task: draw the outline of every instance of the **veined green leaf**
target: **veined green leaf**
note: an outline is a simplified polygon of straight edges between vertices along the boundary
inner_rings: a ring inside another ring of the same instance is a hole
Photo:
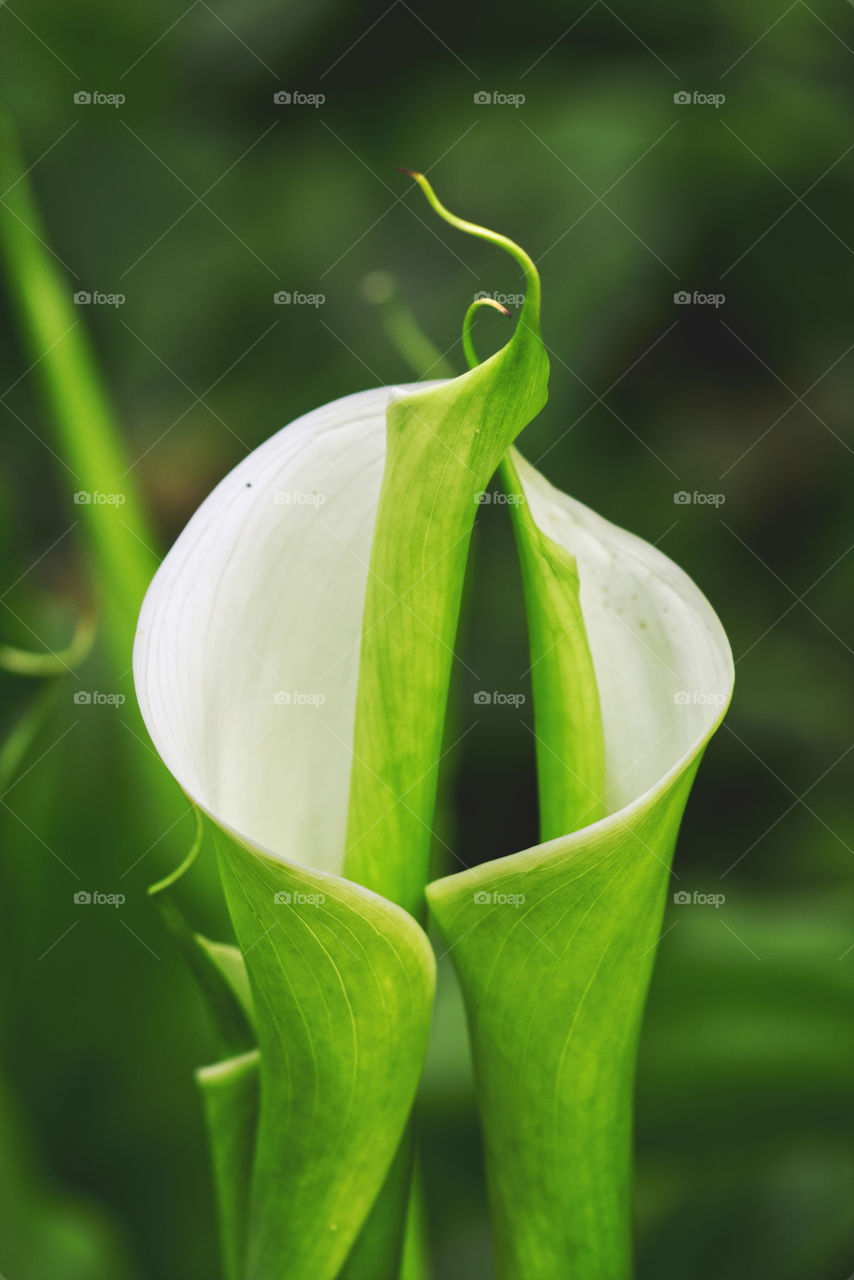
[[[415,1227],[408,1213],[412,1201],[415,1152],[415,1141],[412,1122],[403,1137],[385,1181],[339,1276],[339,1280],[376,1280],[380,1277],[388,1277],[397,1280],[403,1267],[406,1234]]]
[[[428,899],[461,980],[467,1008],[484,1132],[501,1280],[627,1280],[632,1271],[630,1222],[632,1092],[636,1047],[679,822],[702,751],[723,716],[734,678],[730,651],[720,623],[692,580],[655,549],[558,492],[515,452],[507,476],[516,477],[528,511],[516,521],[529,610],[543,822],[549,836],[562,821],[569,832],[538,846],[439,881],[428,888]],[[601,709],[602,736],[587,731],[597,702]],[[583,826],[586,808],[600,819]]]
[[[402,1136],[421,1072],[432,995],[433,959],[427,941],[407,915],[379,897],[341,879],[274,862],[224,833],[220,840],[221,862],[229,905],[252,982],[261,1055],[261,1110],[254,1170],[247,1280],[262,1280],[280,1270],[292,1277],[332,1277],[338,1272],[376,1198]]]

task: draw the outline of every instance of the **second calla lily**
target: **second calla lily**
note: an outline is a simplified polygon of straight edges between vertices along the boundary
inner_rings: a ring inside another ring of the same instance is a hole
[[[228,1280],[397,1280],[411,1158],[409,1120],[426,1050],[434,983],[434,955],[424,932],[426,899],[451,951],[466,998],[484,1129],[499,1273],[503,1280],[625,1280],[630,1273],[629,1212],[631,1102],[634,1054],[679,820],[700,757],[731,696],[732,662],[722,627],[694,583],[659,552],[554,490],[511,446],[545,402],[548,364],[539,335],[539,280],[531,260],[512,241],[449,215],[421,175],[414,175],[440,217],[510,253],[525,273],[528,293],[512,339],[498,354],[450,382],[374,389],[330,403],[289,425],[238,465],[201,506],[162,564],[142,607],[133,660],[142,713],[163,761],[213,826],[238,949],[195,941],[235,1002],[243,1032],[228,1042],[222,1061],[200,1074],[211,1129]],[[478,497],[498,467],[511,492],[531,641],[543,843],[426,886],[439,758],[463,579]]]

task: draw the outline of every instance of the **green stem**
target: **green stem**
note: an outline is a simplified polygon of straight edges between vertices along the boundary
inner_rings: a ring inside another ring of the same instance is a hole
[[[396,280],[390,272],[377,270],[368,274],[362,281],[361,292],[366,301],[377,309],[382,327],[393,348],[409,366],[417,379],[455,377],[456,370],[427,335],[406,303],[399,298]]]
[[[11,645],[0,644],[0,669],[16,675],[40,678],[62,675],[83,662],[90,652],[95,637],[95,620],[91,613],[83,613],[79,619],[70,643],[62,649],[52,652],[34,652]]]

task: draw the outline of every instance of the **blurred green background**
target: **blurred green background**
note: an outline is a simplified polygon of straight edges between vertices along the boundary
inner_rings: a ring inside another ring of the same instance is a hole
[[[686,6],[533,1],[522,7],[242,0],[137,6],[17,0],[0,8],[0,102],[15,120],[51,246],[75,290],[125,295],[124,304],[80,307],[122,427],[130,479],[143,492],[162,554],[219,476],[291,418],[341,394],[413,377],[363,284],[369,272],[388,271],[426,334],[462,370],[458,327],[474,291],[519,292],[514,264],[436,221],[397,164],[423,168],[452,210],[513,235],[535,256],[543,278],[545,339],[552,357],[551,401],[521,446],[558,486],[659,546],[694,576],[725,621],[737,661],[736,701],[702,768],[680,838],[673,891],[726,894],[722,907],[669,905],[642,1044],[637,1100],[639,1280],[842,1280],[854,1270],[852,812],[852,429],[854,250],[854,12],[840,0]],[[39,729],[3,778],[0,1154],[0,1269],[12,1280],[211,1280],[219,1271],[202,1119],[191,1075],[211,1050],[196,991],[144,891],[189,845],[193,824],[175,794],[151,801],[152,753],[129,707],[74,703],[75,690],[130,691],[100,642],[87,662],[51,689]],[[447,767],[441,837],[468,863],[504,854],[536,841],[530,708],[474,707],[475,688],[526,690],[525,627],[506,510],[488,506],[478,520],[460,651],[479,679],[459,678],[451,710]],[[0,639],[34,649],[64,643],[92,591],[88,552],[53,422],[7,297],[1,350]],[[458,1001],[445,971],[420,1112],[436,1278],[492,1276],[479,1142]],[[1,676],[3,740],[31,713],[39,683]],[[192,877],[199,925],[224,934],[208,854]],[[125,893],[122,909],[78,909],[78,889]],[[483,315],[476,337],[484,352],[504,341],[507,321]],[[78,92],[125,95],[121,106],[75,103]]]

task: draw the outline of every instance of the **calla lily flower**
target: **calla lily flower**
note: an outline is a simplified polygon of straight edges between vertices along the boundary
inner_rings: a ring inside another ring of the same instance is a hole
[[[383,469],[385,417],[395,392],[382,388],[340,399],[294,422],[246,458],[204,502],[165,559],[144,601],[135,645],[135,678],[141,709],[159,754],[186,792],[214,824],[228,903],[252,983],[260,1052],[261,1104],[254,1169],[248,1276],[336,1277],[390,1167],[408,1119],[425,1054],[434,982],[434,957],[425,933],[405,909],[340,875],[344,848],[361,630],[373,526]]]
[[[507,239],[449,215],[421,175],[414,175],[440,217],[509,251],[527,275],[526,301],[512,339],[497,355],[450,381],[370,390],[335,401],[293,422],[241,462],[203,503],[164,560],[148,592],[139,620],[133,667],[141,710],[162,760],[212,825],[239,950],[193,940],[240,1013],[223,1061],[200,1073],[212,1137],[229,1280],[393,1279],[398,1274],[411,1156],[410,1117],[427,1043],[434,981],[434,957],[424,930],[426,901],[452,955],[468,1008],[501,1280],[626,1280],[631,1268],[628,1209],[634,1055],[679,822],[702,751],[724,714],[734,680],[731,656],[721,625],[695,584],[660,552],[555,490],[511,446],[545,401],[548,365],[539,335],[539,281],[528,255]],[[476,499],[498,467],[510,492],[530,631],[543,843],[427,885],[431,828],[453,646]]]

